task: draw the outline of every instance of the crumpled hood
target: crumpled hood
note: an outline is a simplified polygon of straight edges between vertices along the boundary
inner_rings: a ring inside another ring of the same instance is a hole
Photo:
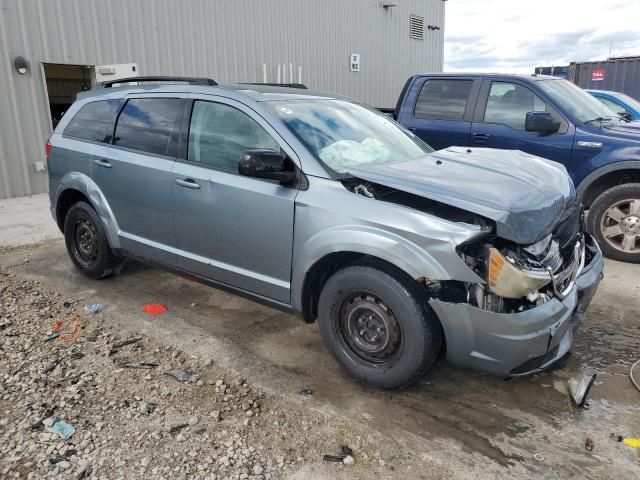
[[[350,167],[347,172],[355,177],[434,200],[472,212],[495,221],[498,236],[522,244],[534,243],[545,237],[554,229],[566,207],[574,204],[577,200],[574,186],[563,165],[519,151],[482,148],[451,147],[416,159],[385,164]]]

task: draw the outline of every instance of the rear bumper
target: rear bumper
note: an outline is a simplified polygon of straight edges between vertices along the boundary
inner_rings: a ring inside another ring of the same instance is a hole
[[[592,238],[588,236],[586,248],[590,250],[590,260],[576,279],[574,287],[564,300],[552,299],[542,305],[520,313],[504,314],[483,310],[465,303],[449,303],[434,299],[430,303],[442,323],[446,339],[447,359],[452,363],[501,376],[514,376],[530,374],[547,368],[563,357],[571,348],[575,331],[580,324],[603,276],[603,259],[600,249]]]

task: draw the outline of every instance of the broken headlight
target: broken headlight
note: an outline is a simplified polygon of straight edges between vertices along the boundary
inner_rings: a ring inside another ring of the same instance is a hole
[[[534,269],[522,268],[516,265],[514,260],[509,257],[505,257],[498,249],[490,246],[487,265],[487,275],[486,277],[490,292],[502,297],[515,299],[525,297],[530,294],[536,292],[546,285],[551,282],[551,277],[548,271],[543,269]]]

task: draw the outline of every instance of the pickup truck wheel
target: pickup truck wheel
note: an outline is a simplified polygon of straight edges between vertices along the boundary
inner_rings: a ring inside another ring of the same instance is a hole
[[[113,253],[109,245],[103,224],[92,206],[84,202],[78,202],[71,207],[67,213],[64,224],[64,233],[67,250],[74,265],[84,274],[93,279],[101,279],[110,276],[118,266],[119,260]]]
[[[433,366],[441,350],[442,332],[436,316],[426,302],[426,294],[413,279],[402,273],[366,265],[348,267],[335,273],[325,284],[319,299],[319,321],[322,337],[328,349],[349,375],[372,386],[388,389],[403,387],[416,381]]]
[[[587,225],[588,231],[595,237],[605,256],[613,259],[627,262],[640,263],[640,183],[631,183],[616,186],[607,190],[595,199],[589,211]]]

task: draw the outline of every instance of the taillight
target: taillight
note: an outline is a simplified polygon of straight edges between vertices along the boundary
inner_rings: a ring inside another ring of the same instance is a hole
[[[50,141],[47,141],[45,145],[45,154],[47,158],[51,152],[52,148],[52,143],[51,145]]]

